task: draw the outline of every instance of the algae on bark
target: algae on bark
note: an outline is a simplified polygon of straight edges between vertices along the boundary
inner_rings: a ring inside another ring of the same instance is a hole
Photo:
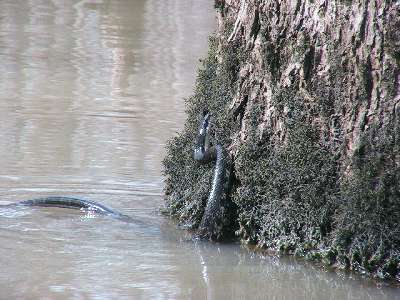
[[[209,54],[199,71],[195,93],[186,103],[187,118],[184,130],[169,142],[164,163],[166,179],[166,211],[190,228],[196,229],[201,219],[211,184],[213,163],[203,166],[195,163],[192,154],[201,111],[206,108],[213,114],[213,131],[214,143],[222,144],[231,156],[226,182],[224,221],[218,233],[212,235],[212,239],[222,239],[236,234],[242,241],[316,259],[322,259],[327,263],[388,278],[399,277],[400,241],[400,5],[397,1],[349,1],[219,0],[216,5],[219,24],[216,33],[210,40]]]

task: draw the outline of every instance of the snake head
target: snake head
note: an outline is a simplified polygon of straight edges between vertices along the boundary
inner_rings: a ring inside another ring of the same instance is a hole
[[[207,109],[203,111],[203,116],[199,130],[199,135],[202,135],[206,136],[208,132],[210,124],[210,120],[211,116]]]
[[[211,114],[207,111],[209,110],[204,110],[202,114],[202,119],[200,125],[198,134],[196,144],[194,151],[194,158],[197,160],[201,161],[204,157],[205,152],[206,152],[210,145],[209,133],[210,125]]]

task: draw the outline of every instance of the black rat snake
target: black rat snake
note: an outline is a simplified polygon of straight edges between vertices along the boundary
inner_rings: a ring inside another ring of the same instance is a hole
[[[108,207],[94,201],[86,200],[72,197],[54,196],[47,197],[39,198],[35,199],[27,200],[0,206],[3,207],[9,207],[28,206],[51,207],[57,207],[74,209],[78,209],[89,212],[93,212],[99,214],[111,216],[111,217],[123,220],[129,220],[130,217],[122,214]]]
[[[218,144],[210,148],[209,134],[210,130],[210,121],[211,115],[207,112],[205,112],[202,122],[201,122],[194,152],[194,159],[199,162],[203,163],[207,163],[211,161],[216,161],[212,185],[202,219],[198,229],[198,234],[203,237],[209,237],[214,236],[219,216],[220,218],[221,202],[221,196],[223,192],[225,173],[225,159],[223,147]]]
[[[203,119],[200,126],[194,151],[194,159],[201,163],[207,163],[216,159],[216,162],[212,186],[198,231],[199,235],[205,237],[211,236],[215,229],[217,217],[219,216],[220,205],[220,200],[223,189],[223,185],[225,173],[225,165],[222,145],[218,144],[210,148],[209,134],[210,128],[210,119],[211,117],[209,113],[204,113]],[[27,200],[0,206],[1,207],[35,206],[44,207],[58,207],[76,209],[87,211],[110,216],[117,219],[130,221],[131,218],[101,204],[93,201],[70,197],[53,196]]]

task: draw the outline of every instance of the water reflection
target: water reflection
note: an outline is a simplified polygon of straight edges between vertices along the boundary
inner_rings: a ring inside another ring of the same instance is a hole
[[[192,93],[197,58],[205,55],[207,36],[214,26],[212,0],[86,0],[82,1],[44,0],[17,1],[1,0],[0,5],[0,202],[13,201],[48,195],[71,195],[99,201],[135,218],[136,222],[127,223],[116,220],[63,209],[35,209],[1,210],[0,215],[0,298],[16,299],[184,299],[347,298],[392,298],[398,296],[397,290],[372,288],[367,281],[351,280],[304,266],[291,260],[257,256],[236,245],[214,244],[192,240],[188,233],[176,230],[175,226],[160,216],[155,209],[162,202],[162,180],[160,166],[166,139],[182,126],[184,118],[183,99]]]
[[[82,1],[66,5],[64,1],[1,2],[0,41],[2,63],[0,67],[0,84],[1,114],[7,117],[7,122],[2,121],[2,132],[7,132],[7,141],[0,146],[1,153],[7,154],[8,170],[16,160],[19,165],[15,173],[21,174],[20,169],[28,166],[33,173],[39,160],[41,164],[40,173],[60,174],[60,167],[63,173],[76,174],[86,171],[82,176],[87,177],[89,171],[103,174],[112,172],[147,175],[151,178],[159,175],[164,141],[183,125],[182,98],[189,95],[193,85],[197,57],[204,54],[207,36],[212,27],[212,1],[137,1]],[[187,42],[194,32],[202,38],[200,43]]]
[[[176,231],[170,224],[161,222],[158,216],[151,216],[142,212],[138,217],[146,219],[149,225],[147,228],[121,222],[108,218],[91,218],[66,210],[28,210],[25,215],[3,221],[0,237],[4,244],[8,260],[14,264],[2,264],[3,273],[13,274],[8,280],[10,284],[2,286],[2,292],[14,299],[28,295],[33,298],[38,298],[43,295],[59,299],[77,298],[160,299],[299,299],[394,299],[399,295],[396,289],[379,289],[370,282],[322,271],[309,265],[304,266],[290,258],[282,258],[253,254],[237,245],[227,244],[212,244],[205,242],[191,240],[185,233]]]
[[[202,299],[334,299],[390,299],[400,295],[396,289],[377,289],[375,284],[368,281],[360,281],[359,277],[352,278],[346,274],[341,277],[334,273],[321,271],[321,269],[310,264],[301,264],[291,257],[261,256],[257,254],[253,254],[242,248],[223,244],[212,247],[206,243],[199,242],[193,245],[197,256],[196,270],[197,276],[184,276],[187,280],[186,285],[192,287],[186,290],[187,298]],[[193,278],[198,278],[197,282],[193,282]],[[187,268],[181,272],[187,272]]]

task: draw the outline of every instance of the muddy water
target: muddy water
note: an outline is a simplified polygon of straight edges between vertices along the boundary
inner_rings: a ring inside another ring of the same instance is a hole
[[[138,222],[128,223],[71,210],[50,208],[0,209],[0,299],[284,299],[391,299],[400,296],[396,289],[377,287],[372,282],[345,275],[337,275],[290,259],[255,255],[236,245],[217,244],[195,241],[156,212],[162,201],[162,187],[161,164],[166,140],[182,127],[184,116],[183,98],[191,95],[198,58],[206,54],[207,36],[214,27],[213,0],[93,0],[89,1],[39,0],[26,1],[0,0],[0,197],[2,203],[48,195],[75,196],[99,201],[135,218]]]

